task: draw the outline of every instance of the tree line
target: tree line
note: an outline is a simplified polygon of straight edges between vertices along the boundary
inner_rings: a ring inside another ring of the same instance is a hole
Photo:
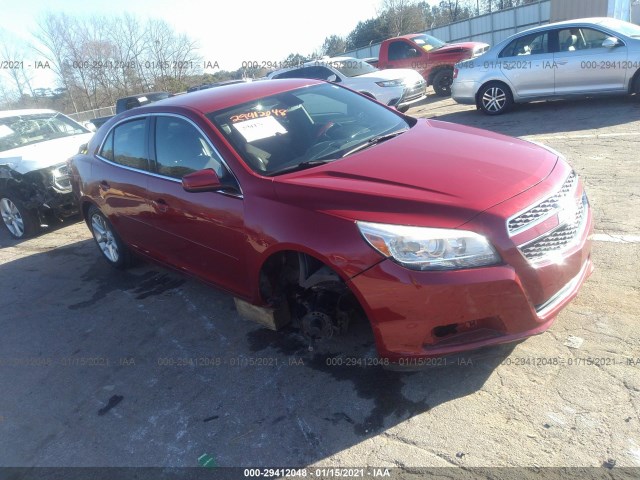
[[[232,71],[219,70],[212,74],[204,73],[204,67],[198,44],[186,34],[177,32],[164,20],[150,18],[143,20],[129,14],[84,18],[61,13],[47,13],[38,20],[36,32],[32,32],[35,42],[28,44],[0,32],[0,60],[16,62],[21,59],[37,57],[43,59],[35,64],[3,69],[0,78],[0,107],[5,108],[52,108],[70,113],[114,105],[116,99],[133,94],[152,91],[180,92],[194,85],[241,78],[257,78],[267,73],[266,69],[245,67]],[[423,0],[382,0],[379,12],[374,18],[359,22],[345,38],[338,35],[329,35],[316,51],[305,54],[291,53],[282,63],[289,64],[302,62],[325,55],[331,56],[372,44],[397,35],[423,31],[477,15],[535,2],[539,0],[442,0],[435,6]],[[55,76],[57,89],[34,89],[31,84],[37,68],[48,68]]]

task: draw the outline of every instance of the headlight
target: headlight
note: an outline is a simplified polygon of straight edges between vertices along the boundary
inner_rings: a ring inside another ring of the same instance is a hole
[[[51,172],[52,176],[53,188],[62,193],[71,191],[71,184],[70,180],[69,169],[66,163],[52,168]]]
[[[470,231],[382,224],[365,222],[356,222],[361,234],[371,246],[385,256],[392,259],[403,266],[415,270],[446,270],[470,268],[495,264],[500,262],[500,257],[485,237]]]
[[[402,80],[387,80],[389,81],[384,81],[376,82],[377,85],[381,87],[396,87],[404,85]]]

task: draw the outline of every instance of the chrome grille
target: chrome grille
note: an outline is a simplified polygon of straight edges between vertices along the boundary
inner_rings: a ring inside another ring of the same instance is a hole
[[[529,260],[533,262],[539,261],[561,251],[570,245],[578,237],[582,230],[586,216],[586,210],[588,207],[588,202],[585,192],[577,201],[574,211],[569,210],[571,217],[566,219],[565,223],[550,232],[535,240],[519,247],[522,254]]]
[[[572,171],[563,184],[561,188],[557,193],[510,219],[507,224],[509,235],[511,236],[520,231],[544,220],[558,211],[564,199],[572,194],[577,184],[577,175]]]
[[[419,97],[424,94],[426,87],[426,82],[420,81],[415,84],[411,87],[407,87],[402,98],[402,101],[409,101]]]

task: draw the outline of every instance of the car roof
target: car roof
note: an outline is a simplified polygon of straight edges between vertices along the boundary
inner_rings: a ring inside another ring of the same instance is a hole
[[[179,107],[191,109],[203,113],[207,113],[224,109],[260,98],[277,94],[312,85],[325,83],[321,81],[306,79],[280,79],[258,82],[247,82],[220,86],[215,88],[195,91],[185,95],[181,95],[161,100],[145,106],[136,108],[136,112],[160,110],[164,107]]]
[[[12,110],[0,111],[0,118],[4,118],[16,116],[25,115],[45,114],[46,113],[51,114],[60,113],[56,111],[49,109],[19,109],[17,110]]]
[[[568,20],[553,23],[542,25],[528,29],[522,31],[517,33],[516,35],[523,33],[529,33],[534,31],[560,27],[566,26],[591,24],[592,25],[601,25],[608,26],[607,24],[617,21],[616,19],[608,17],[587,17],[589,18],[584,18]]]

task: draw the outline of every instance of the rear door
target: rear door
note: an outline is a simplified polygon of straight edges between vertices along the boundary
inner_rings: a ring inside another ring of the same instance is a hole
[[[162,261],[240,295],[246,295],[249,283],[246,278],[245,255],[247,240],[244,230],[243,211],[244,204],[239,185],[220,155],[200,128],[184,117],[175,115],[154,115],[152,125],[151,147],[155,175],[150,176],[148,183],[148,197],[153,210],[154,247]],[[217,192],[187,192],[182,188],[181,179],[184,175],[206,168],[214,169],[223,182],[233,187]]]
[[[556,73],[555,90],[557,95],[581,94],[611,91],[624,91],[627,72],[625,64],[628,56],[628,48],[621,39],[619,45],[611,48],[602,47],[604,40],[612,35],[598,29],[582,27],[573,27],[558,30],[558,50],[555,54]]]
[[[150,223],[152,210],[147,200],[147,182],[151,168],[147,141],[149,117],[137,117],[116,125],[109,133],[97,153],[97,157],[101,160],[92,164],[92,176],[97,182],[97,201],[101,210],[108,218],[125,242],[143,251],[148,251],[148,243],[152,234]]]

